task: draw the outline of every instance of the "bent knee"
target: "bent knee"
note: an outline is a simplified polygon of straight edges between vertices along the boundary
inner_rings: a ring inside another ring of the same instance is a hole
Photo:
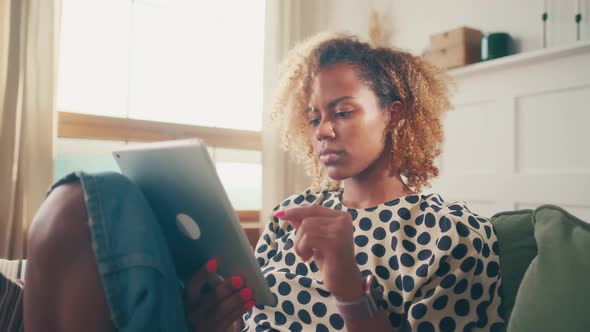
[[[43,203],[34,218],[30,227],[28,235],[28,256],[39,256],[49,258],[54,258],[65,253],[73,251],[77,252],[81,245],[85,245],[89,240],[89,231],[87,221],[87,213],[84,198],[84,193],[80,183],[71,183],[58,186],[52,191]]]

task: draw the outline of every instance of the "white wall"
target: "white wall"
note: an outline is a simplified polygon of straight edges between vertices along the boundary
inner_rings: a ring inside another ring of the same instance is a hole
[[[542,29],[541,14],[543,10],[543,0],[447,0],[443,1],[429,0],[373,0],[369,2],[382,13],[388,17],[389,27],[392,31],[391,45],[409,50],[416,54],[420,54],[428,47],[430,34],[449,30],[464,25],[476,28],[486,32],[509,32],[515,40],[517,51],[528,52],[542,47]],[[575,41],[575,33],[574,14],[577,0],[549,0],[548,41],[548,47],[568,44]],[[590,40],[590,0],[581,0],[582,15],[581,30],[581,40]]]

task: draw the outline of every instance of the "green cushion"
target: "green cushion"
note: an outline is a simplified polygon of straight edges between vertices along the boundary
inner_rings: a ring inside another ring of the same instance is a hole
[[[546,205],[536,209],[531,217],[538,249],[538,254],[531,263],[525,274],[517,294],[516,300],[508,326],[508,332],[551,331],[590,331],[590,224],[578,219],[559,207]]]
[[[498,238],[500,253],[500,264],[502,277],[503,299],[502,303],[505,319],[508,321],[511,315],[514,305],[517,293],[522,279],[532,260],[537,254],[537,246],[534,236],[534,229],[531,220],[533,210],[521,210],[517,211],[502,212],[494,215],[491,220]]]

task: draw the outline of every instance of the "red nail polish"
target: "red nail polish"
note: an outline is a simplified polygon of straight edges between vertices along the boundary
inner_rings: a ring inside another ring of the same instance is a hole
[[[216,271],[218,266],[218,260],[216,259],[210,259],[206,264],[206,270],[211,273]]]
[[[247,300],[251,298],[252,296],[252,291],[248,288],[246,288],[241,291],[240,292],[240,296],[241,296],[243,300]]]
[[[250,309],[255,305],[253,304],[255,304],[253,300],[249,300],[251,301],[246,302],[244,306],[245,306],[245,308],[249,310]]]
[[[244,282],[242,278],[238,276],[235,276],[231,278],[231,282],[232,286],[236,289],[243,287],[244,283]]]
[[[277,218],[281,218],[285,216],[286,212],[283,210],[279,211],[278,211],[273,214],[273,217]]]

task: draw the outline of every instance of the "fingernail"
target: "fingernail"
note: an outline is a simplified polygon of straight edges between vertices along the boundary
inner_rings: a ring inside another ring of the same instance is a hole
[[[218,260],[216,259],[211,259],[206,263],[206,267],[207,271],[211,273],[216,271],[218,266]]]
[[[243,287],[244,283],[244,282],[242,278],[238,276],[235,276],[231,278],[231,282],[232,286],[236,289]]]
[[[246,302],[244,306],[245,306],[245,308],[249,310],[250,309],[255,305],[253,304],[255,304],[253,300],[249,300],[251,301]]]
[[[252,291],[248,288],[246,288],[241,291],[240,292],[240,296],[241,296],[243,300],[247,300],[251,298],[252,296]]]
[[[278,211],[273,214],[273,217],[277,218],[281,218],[285,216],[286,213],[285,210],[280,210],[282,211]]]

